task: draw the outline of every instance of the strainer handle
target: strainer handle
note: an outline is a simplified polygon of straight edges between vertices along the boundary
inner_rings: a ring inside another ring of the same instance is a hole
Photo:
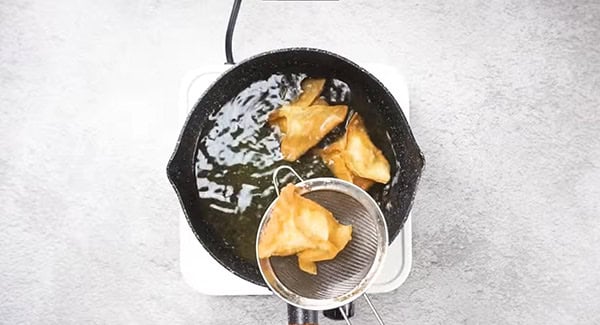
[[[302,177],[300,177],[298,173],[291,167],[286,165],[283,165],[276,168],[273,173],[273,184],[275,188],[275,190],[278,196],[279,196],[280,192],[279,186],[280,188],[280,186],[278,178],[278,175],[280,171],[286,169],[291,172],[302,182],[304,181]]]

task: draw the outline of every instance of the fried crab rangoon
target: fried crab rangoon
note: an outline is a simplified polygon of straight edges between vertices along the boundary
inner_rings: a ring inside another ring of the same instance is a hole
[[[346,116],[348,108],[346,105],[337,105],[329,106],[325,100],[319,97],[325,83],[325,79],[313,79],[307,78],[302,83],[302,89],[303,91],[299,97],[289,105],[285,105],[274,111],[268,118],[268,123],[272,126],[277,125],[282,133],[280,148],[284,159],[288,161],[294,161],[296,160],[314,146],[332,130],[343,121]]]
[[[296,254],[298,258],[298,263],[301,270],[311,274],[317,274],[317,267],[315,262],[333,259],[347,244],[351,240],[352,226],[340,224],[327,209],[313,201],[301,196],[293,184],[289,184],[283,188],[273,208],[270,218],[262,231],[258,246],[258,254],[261,259],[273,256],[288,256]]]
[[[351,182],[365,190],[366,190],[376,182],[386,184],[390,179],[390,167],[389,163],[381,151],[372,142],[368,135],[366,128],[362,119],[356,112],[351,118],[348,124],[346,133],[340,139],[323,149],[320,153],[322,159],[336,177]]]
[[[292,103],[293,105],[306,107],[311,105],[317,99],[321,93],[325,85],[326,79],[321,79],[307,78],[302,81],[301,86],[302,92]]]

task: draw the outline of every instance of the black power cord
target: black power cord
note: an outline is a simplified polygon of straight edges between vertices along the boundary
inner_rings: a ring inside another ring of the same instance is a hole
[[[226,34],[225,45],[226,63],[231,64],[235,64],[233,57],[232,48],[232,41],[235,25],[241,4],[241,0],[234,0],[233,6],[231,12],[227,28]]]

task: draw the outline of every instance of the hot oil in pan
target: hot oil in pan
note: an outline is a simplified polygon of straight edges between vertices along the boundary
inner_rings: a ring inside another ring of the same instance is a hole
[[[307,76],[300,74],[275,74],[268,79],[254,83],[209,117],[209,124],[201,133],[195,165],[198,191],[206,212],[206,220],[210,223],[224,240],[226,244],[236,250],[237,254],[255,264],[255,243],[256,233],[261,217],[268,206],[276,197],[272,182],[272,173],[275,168],[283,164],[291,165],[300,175],[306,178],[332,176],[329,170],[314,152],[309,152],[294,163],[283,161],[279,148],[279,134],[267,124],[268,115],[274,110],[296,98],[300,92],[300,82]],[[327,82],[323,95],[330,104],[348,104],[352,110],[350,89],[346,83],[331,78]],[[321,147],[333,141],[344,133],[344,124],[334,130],[320,143]],[[388,141],[384,141],[386,147],[380,147],[389,158],[394,156]],[[297,182],[290,173],[282,182]],[[382,192],[382,186],[376,186],[369,191]],[[375,134],[376,138],[388,140],[384,134]],[[369,132],[384,128],[369,128],[368,124]]]

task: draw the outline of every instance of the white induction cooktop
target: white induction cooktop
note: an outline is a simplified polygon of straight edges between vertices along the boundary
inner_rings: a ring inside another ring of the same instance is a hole
[[[184,281],[194,289],[201,293],[208,295],[272,295],[268,288],[255,285],[229,272],[215,260],[211,256],[198,241],[187,222],[182,211],[179,216],[180,240],[180,267]],[[411,217],[409,217],[398,236],[390,246],[383,268],[369,291],[371,293],[389,292],[399,287],[407,278],[411,268],[412,260],[412,246]],[[179,127],[183,126],[188,114],[205,90],[225,71],[230,68],[229,64],[228,65],[208,66],[189,71],[183,80],[181,86],[178,112],[179,120]],[[364,64],[363,67],[376,76],[391,92],[402,108],[405,116],[409,120],[409,103],[408,88],[402,75],[393,67],[380,64]]]

